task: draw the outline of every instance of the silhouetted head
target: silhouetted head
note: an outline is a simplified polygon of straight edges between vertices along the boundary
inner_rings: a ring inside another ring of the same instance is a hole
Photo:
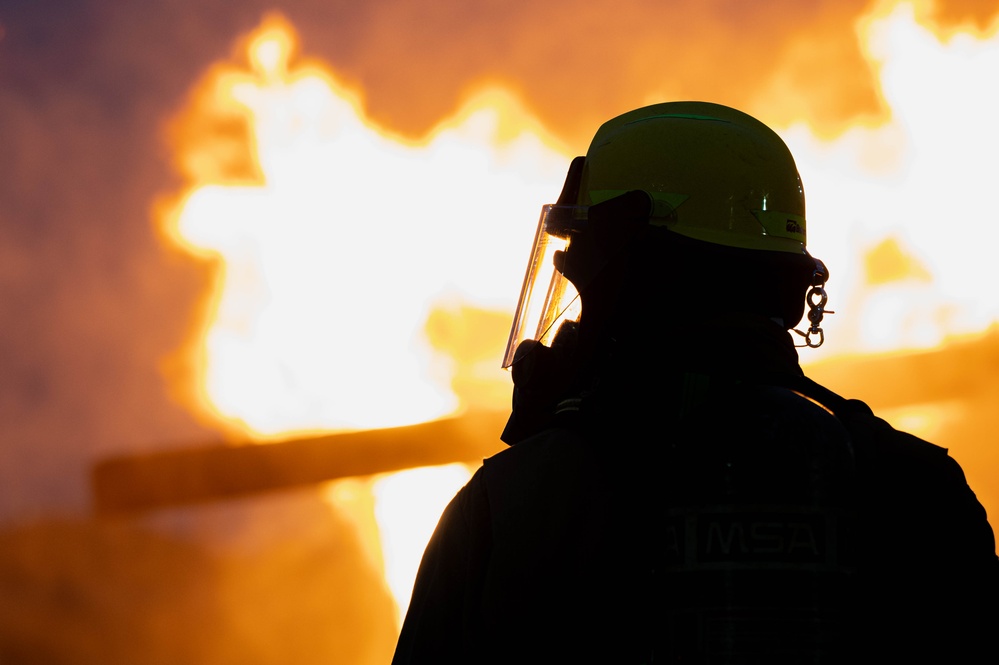
[[[804,193],[793,157],[781,138],[763,123],[735,109],[707,102],[671,102],[644,107],[617,117],[600,126],[585,156],[573,159],[559,202],[544,207],[503,366],[511,366],[520,343],[529,339],[548,347],[575,338],[648,339],[649,332],[680,324],[688,327],[717,316],[720,311],[766,316],[789,330],[802,318],[807,288],[824,277],[824,267],[807,253]]]

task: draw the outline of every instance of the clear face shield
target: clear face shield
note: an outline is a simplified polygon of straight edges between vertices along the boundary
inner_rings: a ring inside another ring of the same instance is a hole
[[[583,230],[587,221],[587,207],[550,204],[543,207],[531,254],[513,322],[502,366],[507,369],[514,363],[516,350],[523,341],[533,339],[547,346],[551,345],[561,326],[567,321],[577,322],[581,311],[581,304],[577,290],[555,266],[556,252],[564,252],[568,247],[572,233]]]

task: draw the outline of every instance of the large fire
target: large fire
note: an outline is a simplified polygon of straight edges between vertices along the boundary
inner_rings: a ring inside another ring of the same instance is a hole
[[[512,312],[538,209],[557,195],[572,151],[560,146],[507,92],[484,90],[419,142],[401,139],[367,119],[360,94],[344,86],[329,66],[296,58],[294,28],[274,17],[247,38],[244,61],[218,64],[207,73],[174,127],[177,161],[189,184],[163,223],[170,239],[198,255],[214,257],[221,266],[214,299],[197,347],[203,374],[191,391],[196,408],[261,440],[309,430],[382,427],[426,420],[459,410],[470,396],[456,396],[449,386],[456,372],[467,371],[427,342],[426,330],[435,313],[460,307]],[[827,347],[804,361],[829,355],[932,347],[956,336],[983,331],[999,318],[999,298],[987,273],[996,221],[991,200],[994,156],[999,150],[999,90],[992,83],[999,68],[999,24],[984,32],[960,31],[941,36],[929,25],[924,4],[890,3],[877,8],[857,27],[870,63],[879,73],[888,122],[855,128],[831,140],[818,137],[806,122],[779,129],[796,157],[808,196],[810,249],[832,268],[831,304],[838,313],[827,322]],[[435,476],[421,475],[418,486],[387,478],[375,487],[386,563],[407,558],[407,574],[388,573],[402,608],[429,525],[404,545],[394,544],[413,512],[435,515],[468,473],[450,468]],[[931,436],[941,411],[898,414],[915,433]],[[431,485],[444,488],[434,506],[413,503]],[[484,383],[503,381],[498,347]]]
[[[294,430],[391,426],[422,421],[454,410],[457,402],[446,386],[450,377],[435,370],[431,350],[421,333],[432,311],[452,301],[508,309],[521,271],[522,238],[529,234],[536,206],[559,176],[562,158],[523,122],[513,100],[494,93],[472,101],[457,117],[442,124],[423,145],[409,145],[385,134],[364,118],[359,101],[326,70],[315,64],[288,69],[293,49],[293,32],[274,18],[249,39],[250,72],[224,67],[212,72],[202,90],[208,111],[245,119],[259,181],[242,186],[202,179],[219,171],[210,164],[191,166],[195,180],[168,227],[174,238],[197,253],[215,253],[224,260],[217,306],[211,317],[204,344],[204,407],[243,425],[253,435],[270,435]]]

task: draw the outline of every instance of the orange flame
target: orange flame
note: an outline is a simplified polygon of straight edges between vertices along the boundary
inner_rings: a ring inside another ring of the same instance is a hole
[[[453,411],[461,402],[447,387],[461,368],[433,351],[424,332],[437,311],[465,307],[512,312],[538,209],[557,195],[569,156],[509,93],[484,91],[418,143],[397,138],[366,118],[360,95],[344,86],[324,64],[296,61],[294,32],[281,18],[269,18],[245,44],[247,65],[221,63],[208,72],[177,123],[178,165],[189,184],[163,225],[171,240],[194,254],[217,259],[221,272],[200,348],[203,374],[197,387],[198,408],[259,438],[314,428],[377,427],[421,421]],[[836,353],[929,347],[955,336],[983,330],[999,319],[999,299],[985,270],[994,252],[993,160],[999,152],[999,88],[991,84],[999,70],[999,23],[984,31],[940,35],[928,28],[927,3],[884,3],[857,24],[868,62],[878,71],[889,121],[877,126],[858,126],[833,139],[822,139],[805,123],[779,129],[796,157],[809,200],[810,250],[831,267],[830,306],[839,313],[827,321],[827,348],[805,356],[805,361]],[[926,434],[932,433],[942,415],[926,411],[900,416]],[[502,382],[498,348],[488,381]],[[394,503],[411,511],[412,489]]]

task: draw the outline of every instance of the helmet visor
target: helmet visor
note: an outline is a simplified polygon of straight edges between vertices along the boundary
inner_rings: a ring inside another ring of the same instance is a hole
[[[566,251],[572,233],[582,229],[586,222],[586,206],[543,205],[539,222],[502,365],[506,369],[514,363],[516,350],[523,341],[533,339],[549,347],[561,324],[567,320],[578,321],[581,308],[577,290],[555,267],[554,259],[557,252]]]

